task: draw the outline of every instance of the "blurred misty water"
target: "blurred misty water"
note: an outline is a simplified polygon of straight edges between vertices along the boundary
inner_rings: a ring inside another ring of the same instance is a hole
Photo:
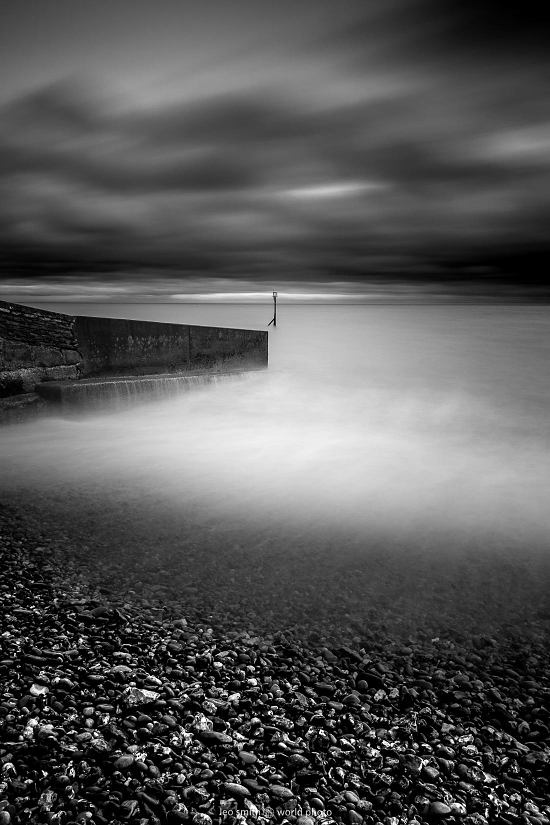
[[[177,600],[226,624],[261,627],[276,623],[358,629],[375,615],[413,627],[423,623],[435,629],[457,621],[485,627],[537,618],[548,609],[550,506],[550,313],[542,306],[282,306],[278,308],[278,328],[269,332],[270,370],[115,414],[90,415],[79,419],[50,419],[0,431],[4,468],[1,485],[4,498],[19,501],[50,529],[64,529],[103,584],[156,594],[160,600]],[[62,312],[264,329],[273,314],[269,305],[47,305]]]

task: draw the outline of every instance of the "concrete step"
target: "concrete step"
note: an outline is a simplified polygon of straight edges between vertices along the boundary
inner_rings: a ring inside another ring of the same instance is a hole
[[[46,382],[37,386],[36,391],[43,400],[62,409],[96,410],[101,409],[118,409],[131,406],[138,402],[148,400],[161,400],[174,397],[184,392],[210,384],[232,380],[243,379],[247,374],[258,370],[235,370],[237,371],[216,372],[161,374],[138,376],[101,377],[74,381]]]

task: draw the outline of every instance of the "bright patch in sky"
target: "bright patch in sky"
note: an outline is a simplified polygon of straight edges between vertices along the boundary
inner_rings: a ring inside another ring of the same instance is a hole
[[[301,199],[326,199],[339,198],[357,195],[370,191],[378,191],[385,188],[384,184],[372,182],[340,182],[336,183],[313,185],[293,188],[284,191],[285,196]]]
[[[199,302],[259,302],[272,301],[272,292],[266,290],[254,292],[228,292],[206,293],[186,293],[176,294],[171,297],[176,301]],[[278,301],[293,302],[307,301],[311,302],[338,301],[348,299],[352,300],[357,298],[356,293],[320,292],[291,292],[277,291]]]

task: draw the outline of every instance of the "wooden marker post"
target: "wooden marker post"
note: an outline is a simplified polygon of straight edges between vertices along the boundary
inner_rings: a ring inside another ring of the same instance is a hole
[[[274,310],[274,314],[273,318],[268,325],[269,327],[272,323],[276,328],[277,324],[277,292],[273,291]]]

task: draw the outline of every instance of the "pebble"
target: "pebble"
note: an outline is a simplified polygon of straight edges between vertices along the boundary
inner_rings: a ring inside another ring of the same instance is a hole
[[[448,816],[452,813],[452,809],[447,805],[439,801],[433,801],[430,806],[430,813],[437,817],[444,817]]]
[[[423,778],[429,782],[434,782],[439,776],[439,771],[435,768],[426,764],[422,769],[421,774]]]
[[[49,688],[46,686],[37,684],[33,684],[30,689],[30,694],[34,696],[41,696],[45,695],[49,693]]]
[[[228,745],[233,743],[232,737],[225,733],[207,729],[205,730],[199,730],[198,733],[199,737],[204,741],[218,744],[223,745]]]
[[[115,760],[114,767],[118,770],[125,771],[134,765],[135,761],[134,757],[130,755],[124,755]]]
[[[251,795],[249,789],[237,783],[231,782],[225,782],[223,785],[224,790],[229,794],[241,797],[248,797]]]
[[[244,764],[249,765],[256,763],[258,758],[255,754],[243,750],[239,752],[239,757]]]
[[[276,784],[272,784],[274,785],[269,785],[269,791],[271,795],[278,799],[287,800],[294,798],[294,794],[289,788]]]

